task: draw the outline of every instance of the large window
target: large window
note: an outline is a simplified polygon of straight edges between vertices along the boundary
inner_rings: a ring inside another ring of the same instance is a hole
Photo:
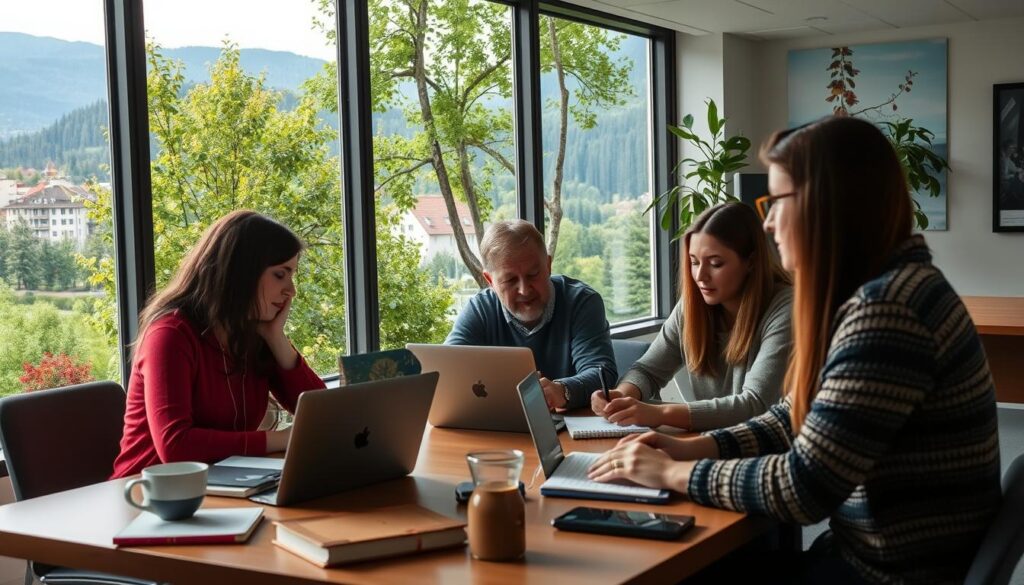
[[[0,103],[0,341],[0,395],[60,386],[95,379],[119,379],[119,347],[112,274],[115,266],[112,243],[110,165],[110,151],[105,132],[109,126],[104,38],[103,4],[95,0],[40,0],[5,4],[0,25],[0,82],[4,86]]]
[[[477,246],[486,226],[498,219],[520,217],[544,226],[557,271],[581,279],[604,294],[609,320],[619,329],[650,327],[671,308],[672,254],[667,234],[641,212],[652,194],[670,188],[671,143],[663,129],[672,118],[672,32],[552,0],[540,2],[477,0],[227,0],[215,2],[192,0],[39,0],[5,7],[0,36],[0,243],[0,393],[21,391],[27,367],[39,386],[96,378],[119,379],[147,296],[164,286],[205,227],[232,209],[249,208],[271,215],[297,232],[306,242],[288,334],[319,373],[333,373],[339,353],[398,347],[409,341],[441,342],[466,300],[484,286]],[[55,371],[65,380],[43,380]]]
[[[473,294],[484,286],[478,243],[487,225],[495,219],[517,217],[512,108],[512,29],[510,7],[485,0],[371,0],[369,4],[373,118],[376,219],[381,347],[400,347],[409,342],[442,342],[456,314]]]
[[[308,246],[300,261],[296,282],[298,292],[285,330],[315,370],[323,374],[336,371],[338,354],[345,351],[343,244],[334,25],[315,2],[145,0],[148,113],[151,138],[151,168],[154,252],[157,289],[165,285],[186,252],[211,223],[234,209],[250,209],[269,215],[294,230]]]
[[[541,16],[539,30],[541,46],[541,83],[544,165],[545,221],[548,246],[554,257],[554,271],[584,281],[603,295],[608,320],[613,323],[651,316],[653,289],[651,268],[653,235],[651,214],[643,213],[651,201],[651,122],[649,80],[649,39],[552,16]]]

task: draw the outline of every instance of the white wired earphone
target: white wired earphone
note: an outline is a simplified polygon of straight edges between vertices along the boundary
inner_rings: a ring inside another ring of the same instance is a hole
[[[233,409],[233,422],[232,424],[233,430],[238,431],[237,420],[237,405],[230,381],[230,377],[226,361],[226,352],[218,338],[217,343],[221,350],[221,354],[225,377]],[[246,432],[247,423],[245,381],[247,366],[243,363],[241,396],[243,407],[243,418],[242,433]],[[243,434],[244,440],[243,451],[247,453],[247,434]]]

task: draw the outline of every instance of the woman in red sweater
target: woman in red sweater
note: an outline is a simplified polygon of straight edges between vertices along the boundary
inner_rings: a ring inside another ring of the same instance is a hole
[[[152,464],[185,460],[214,462],[232,455],[260,455],[285,449],[290,430],[257,431],[266,412],[270,393],[288,410],[294,412],[301,391],[325,388],[323,381],[306,363],[283,331],[296,290],[293,281],[303,243],[286,227],[253,211],[235,211],[213,224],[185,258],[171,282],[151,300],[140,316],[140,337],[134,350],[120,454],[114,462],[113,479],[131,475]]]

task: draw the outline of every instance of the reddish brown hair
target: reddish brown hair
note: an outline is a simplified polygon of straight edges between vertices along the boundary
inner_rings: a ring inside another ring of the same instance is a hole
[[[692,235],[699,233],[712,236],[750,264],[750,271],[745,279],[738,312],[724,353],[728,364],[742,363],[748,355],[761,320],[779,285],[788,282],[788,278],[782,270],[770,249],[760,221],[752,208],[742,203],[723,203],[705,210],[687,230],[682,241],[682,257],[680,261],[688,269],[680,271],[680,288],[682,292],[682,351],[690,371],[705,376],[716,376],[715,358],[720,352],[716,333],[723,318],[721,306],[708,306],[698,289],[689,269],[689,248]]]
[[[910,236],[913,216],[912,203],[901,166],[886,137],[872,123],[852,117],[830,117],[799,128],[774,134],[761,149],[760,158],[766,166],[777,164],[791,176],[796,195],[793,226],[794,258],[793,349],[785,381],[792,402],[791,417],[794,433],[801,427],[816,393],[831,337],[832,322],[839,306],[863,284],[878,275],[897,247]]]

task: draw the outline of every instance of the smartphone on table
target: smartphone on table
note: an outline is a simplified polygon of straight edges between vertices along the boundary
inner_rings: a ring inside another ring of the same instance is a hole
[[[586,532],[611,535],[666,540],[672,540],[678,538],[694,525],[694,516],[672,515],[651,512],[631,511],[586,507],[576,507],[552,520],[552,525],[560,530]]]

